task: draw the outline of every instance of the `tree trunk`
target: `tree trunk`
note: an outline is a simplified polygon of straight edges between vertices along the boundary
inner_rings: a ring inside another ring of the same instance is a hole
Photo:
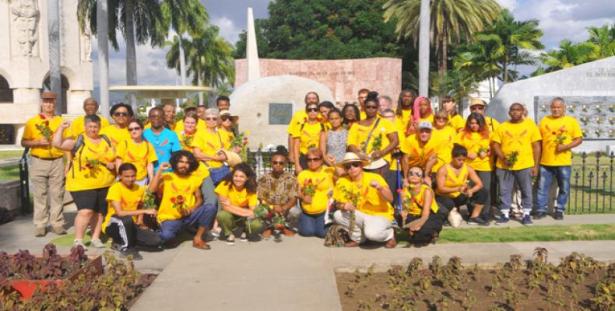
[[[199,96],[198,101],[199,99],[198,105],[201,106],[203,105],[204,100],[204,96],[203,92],[199,92],[198,95]],[[197,75],[197,80],[198,86],[200,86],[202,85],[201,76],[200,78],[200,73],[196,73]]]
[[[429,96],[428,92],[429,90],[429,63],[430,35],[429,37],[430,29],[430,0],[421,0],[420,9],[420,21],[419,44],[419,96]]]
[[[100,110],[102,114],[108,117],[109,115],[109,101],[108,78],[108,0],[97,0],[96,3],[97,35],[99,73],[100,103]]]
[[[183,35],[179,34],[178,33],[179,39],[179,48],[180,68],[181,84],[182,86],[186,85],[186,69],[185,56],[185,52],[182,43]]]
[[[508,54],[506,53],[504,57],[503,68],[503,82],[505,85],[508,81]]]
[[[448,67],[447,66],[447,48],[448,50],[447,41],[447,37],[446,30],[445,28],[443,35],[442,33],[441,42],[441,56],[439,72],[440,79],[441,83],[444,82]],[[440,93],[439,95],[440,99],[444,98],[445,92],[444,88],[440,87]],[[442,108],[441,104],[441,99],[440,101],[440,108]]]
[[[56,1],[52,1],[48,2],[48,25],[49,47],[49,70],[50,90],[57,94],[55,110],[58,115],[66,112],[62,90],[61,79],[61,53],[60,30],[59,24],[60,22],[60,0]]]
[[[125,6],[126,10],[125,18],[126,32],[126,79],[127,85],[137,85],[137,76],[136,53],[136,44],[134,24],[134,0],[125,0],[126,2]],[[135,112],[137,108],[136,98],[135,94],[130,94],[130,104]]]

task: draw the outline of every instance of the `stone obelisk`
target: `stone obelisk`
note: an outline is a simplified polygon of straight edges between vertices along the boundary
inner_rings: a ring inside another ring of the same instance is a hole
[[[247,81],[252,81],[260,78],[260,67],[258,55],[258,50],[257,45],[255,28],[253,15],[253,11],[250,6],[247,10],[247,46],[246,51],[247,65],[248,69],[247,72],[248,74]]]

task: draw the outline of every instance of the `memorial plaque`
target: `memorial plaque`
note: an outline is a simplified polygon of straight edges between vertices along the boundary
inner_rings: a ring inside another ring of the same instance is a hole
[[[584,140],[611,140],[615,139],[615,96],[562,96],[566,103],[566,115],[575,117],[579,123],[583,132]],[[543,117],[550,115],[550,104],[554,96],[534,96],[536,122],[538,123]]]
[[[269,103],[269,125],[286,125],[290,123],[293,113],[293,105],[289,103]]]

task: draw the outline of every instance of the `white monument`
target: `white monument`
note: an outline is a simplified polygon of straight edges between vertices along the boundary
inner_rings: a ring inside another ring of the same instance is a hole
[[[49,73],[49,50],[47,18],[48,0],[12,0],[10,1],[0,1],[0,47],[0,125],[12,125],[14,129],[15,144],[19,144],[25,121],[39,112],[41,91]],[[91,52],[91,33],[87,29],[83,35],[79,29],[76,12],[78,0],[62,0],[60,17],[61,60],[62,87],[65,91],[66,107],[65,113],[74,114],[82,113],[82,101],[90,96],[93,86]]]

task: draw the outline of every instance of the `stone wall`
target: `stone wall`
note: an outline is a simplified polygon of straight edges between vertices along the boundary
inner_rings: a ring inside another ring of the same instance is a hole
[[[396,99],[401,90],[401,82],[402,60],[395,58],[367,58],[365,59],[323,60],[293,60],[271,59],[260,59],[260,69],[261,77],[284,75],[293,75],[310,79],[322,83],[331,89],[335,101],[341,103],[357,101],[357,92],[363,88],[377,91],[382,95],[387,95]],[[236,72],[235,89],[247,82],[247,59],[236,59],[235,64]]]

